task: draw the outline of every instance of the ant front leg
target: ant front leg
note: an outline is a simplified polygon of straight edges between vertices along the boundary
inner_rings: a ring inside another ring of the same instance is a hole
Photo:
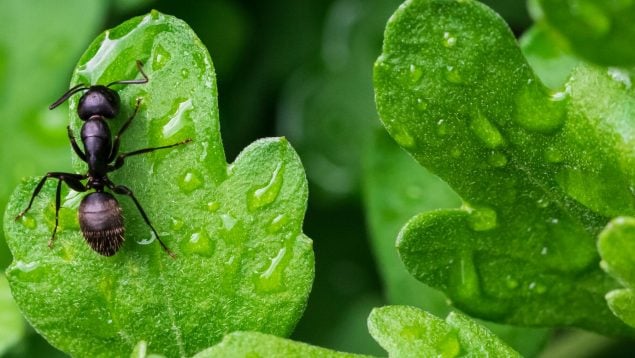
[[[137,208],[141,214],[145,222],[150,228],[165,252],[172,258],[176,258],[175,254],[166,246],[160,238],[158,233],[152,225],[149,219],[141,205],[135,196],[131,189],[123,185],[116,185],[110,182],[108,186],[113,192],[117,194],[129,196],[133,201]]]
[[[47,179],[53,178],[58,180],[56,189],[55,210],[55,224],[49,244],[49,247],[51,247],[55,238],[59,220],[59,211],[61,204],[61,186],[62,182],[66,183],[72,189],[79,192],[85,192],[87,189],[81,181],[87,177],[86,175],[58,172],[49,172],[40,180],[33,193],[27,208],[18,214],[15,219],[17,220],[26,214],[31,207],[36,196],[39,194]]]
[[[135,108],[132,114],[121,127],[115,137],[113,141],[113,146],[110,154],[107,162],[111,162],[114,160],[118,153],[120,145],[120,139],[122,135],[127,129],[135,116],[137,115],[142,99],[138,97]]]
[[[192,142],[192,139],[188,139],[169,145],[157,147],[147,148],[125,153],[122,153],[116,157],[115,163],[110,165],[108,170],[109,172],[113,171],[122,167],[124,163],[124,159],[127,157],[148,153],[158,150],[162,149],[166,149],[174,147]]]

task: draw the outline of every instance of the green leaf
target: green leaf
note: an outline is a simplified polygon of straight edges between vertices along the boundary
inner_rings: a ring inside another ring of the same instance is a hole
[[[569,47],[579,55],[590,61],[606,66],[635,66],[635,49],[632,45],[632,40],[635,36],[635,26],[633,22],[635,15],[635,3],[628,1],[578,0],[573,1],[567,0],[536,0],[540,13],[546,23],[562,35],[567,41]]]
[[[198,353],[192,358],[202,358],[225,357],[229,358],[250,357],[308,357],[331,358],[341,358],[370,357],[368,356],[339,352],[311,345],[257,332],[234,332],[225,336],[219,344]]]
[[[25,323],[21,313],[17,305],[12,298],[8,282],[4,274],[0,274],[0,355],[1,355],[22,338],[25,332]]]
[[[386,29],[383,51],[376,63],[374,76],[378,111],[385,126],[393,138],[423,165],[449,183],[465,202],[461,209],[432,211],[415,216],[402,230],[398,244],[401,257],[409,271],[422,282],[445,291],[456,306],[474,316],[506,323],[538,326],[571,325],[611,334],[633,334],[632,330],[617,319],[605,305],[603,294],[616,286],[616,282],[599,269],[595,238],[610,217],[635,212],[635,202],[631,189],[635,180],[635,162],[632,119],[635,115],[635,97],[625,82],[614,78],[605,70],[580,66],[574,71],[564,92],[552,92],[543,85],[528,66],[507,26],[494,12],[475,1],[414,0],[408,2],[393,15]]]
[[[6,272],[16,300],[33,326],[55,346],[73,355],[128,355],[139,340],[148,341],[148,350],[172,356],[193,354],[219,341],[224,334],[236,330],[253,330],[278,335],[289,335],[305,308],[314,275],[314,261],[311,240],[301,233],[308,192],[303,168],[295,152],[284,138],[270,138],[257,141],[246,148],[230,166],[226,163],[220,138],[215,77],[209,53],[188,26],[176,18],[153,12],[148,15],[132,19],[98,37],[80,60],[71,83],[103,83],[140,77],[134,61],[141,60],[150,79],[148,84],[115,87],[121,95],[123,113],[111,122],[113,133],[131,113],[137,98],[143,99],[141,108],[122,140],[122,152],[194,139],[189,145],[126,159],[126,165],[110,175],[113,182],[130,186],[163,239],[178,257],[172,260],[153,239],[150,230],[129,198],[119,197],[126,221],[126,243],[115,257],[100,257],[85,244],[79,229],[76,214],[81,195],[64,190],[57,238],[51,250],[46,243],[52,232],[54,212],[54,182],[47,183],[28,214],[17,223],[14,218],[27,204],[38,178],[23,182],[13,194],[4,217],[5,233],[15,260]],[[81,123],[74,113],[70,124],[77,134]],[[86,172],[85,164],[75,159],[75,170]],[[70,108],[76,108],[78,99],[76,95],[70,102]]]
[[[368,321],[370,333],[392,357],[434,357],[479,356],[514,357],[522,357],[488,330],[463,315],[452,311],[447,317],[445,321],[431,314],[413,307],[405,306],[386,306],[372,311]]]
[[[619,281],[625,288],[613,290],[607,293],[606,299],[610,308],[615,315],[631,326],[635,326],[635,293],[633,290],[635,286],[635,218],[631,217],[619,217],[612,220],[602,232],[599,237],[598,244],[598,249],[602,259],[601,265],[604,270]]]

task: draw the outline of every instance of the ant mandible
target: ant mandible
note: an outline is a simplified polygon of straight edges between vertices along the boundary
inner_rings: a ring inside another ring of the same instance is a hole
[[[72,148],[81,160],[87,163],[89,171],[85,174],[79,174],[59,172],[49,172],[40,180],[33,193],[27,208],[17,215],[16,220],[20,218],[30,209],[33,202],[47,180],[52,178],[58,180],[55,200],[55,224],[49,244],[52,248],[58,226],[58,221],[61,197],[61,187],[62,181],[76,192],[84,192],[94,190],[83,198],[79,206],[78,217],[82,233],[89,246],[98,253],[105,256],[113,256],[123,244],[125,230],[121,207],[113,195],[103,190],[107,188],[118,195],[125,195],[131,198],[146,223],[151,229],[164,251],[172,257],[176,256],[162,241],[136,197],[128,187],[114,184],[108,177],[108,173],[116,170],[123,166],[126,157],[152,152],[157,150],[170,148],[191,142],[191,139],[164,146],[141,149],[129,152],[119,153],[120,141],[122,135],[130,125],[140,106],[141,99],[138,99],[133,113],[121,127],[113,140],[107,121],[119,115],[120,99],[118,93],[109,87],[114,85],[129,84],[146,84],[149,80],[143,69],[141,61],[137,61],[137,67],[144,79],[124,80],[112,82],[105,86],[80,84],[71,88],[48,108],[52,110],[64,102],[76,92],[86,91],[80,98],[77,110],[79,117],[84,122],[81,129],[81,140],[85,151],[80,150],[70,126],[67,127],[68,135]],[[87,178],[86,184],[81,183]]]

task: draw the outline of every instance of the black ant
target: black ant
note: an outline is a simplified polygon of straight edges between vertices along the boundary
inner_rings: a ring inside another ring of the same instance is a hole
[[[57,172],[49,172],[41,180],[36,187],[27,208],[17,216],[16,221],[30,209],[34,199],[39,193],[48,178],[58,179],[55,202],[55,226],[48,246],[52,247],[58,225],[58,217],[60,206],[61,187],[62,181],[76,192],[85,192],[91,189],[96,190],[84,197],[79,205],[78,218],[82,233],[86,241],[93,250],[104,256],[113,256],[123,244],[125,230],[121,207],[113,195],[104,191],[105,186],[116,194],[129,196],[134,202],[145,222],[149,226],[162,247],[171,257],[175,257],[172,251],[162,242],[137,199],[129,188],[123,185],[116,185],[109,179],[107,174],[123,166],[126,157],[152,152],[156,150],[170,148],[191,142],[191,138],[174,144],[158,147],[141,149],[129,152],[119,153],[120,141],[121,136],[129,126],[139,109],[142,100],[138,99],[133,113],[121,127],[113,140],[106,120],[114,118],[119,114],[120,100],[118,93],[109,87],[114,85],[127,84],[146,84],[149,80],[142,68],[143,64],[137,60],[137,67],[144,79],[114,81],[105,86],[80,84],[71,88],[48,108],[52,110],[64,102],[76,92],[86,91],[80,98],[77,110],[78,115],[84,123],[81,129],[81,140],[84,147],[84,152],[79,147],[70,126],[67,127],[68,136],[73,149],[80,159],[88,164],[88,174],[80,174]],[[82,183],[87,178],[87,184]]]

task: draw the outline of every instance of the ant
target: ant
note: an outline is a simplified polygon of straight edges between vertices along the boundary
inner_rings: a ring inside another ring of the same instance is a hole
[[[104,86],[79,84],[71,88],[48,108],[52,110],[64,102],[76,92],[86,91],[80,98],[77,110],[79,117],[84,122],[81,129],[81,140],[85,151],[80,149],[70,126],[67,127],[68,136],[73,149],[80,159],[88,164],[88,172],[84,174],[57,172],[49,172],[40,180],[33,193],[27,208],[17,215],[16,220],[20,218],[30,209],[35,197],[39,194],[47,179],[58,179],[55,201],[55,226],[48,246],[52,247],[57,229],[62,182],[78,193],[94,190],[83,198],[78,209],[78,217],[81,230],[88,245],[99,254],[106,256],[113,256],[124,242],[124,222],[120,205],[113,195],[105,191],[106,187],[116,194],[125,195],[131,198],[146,223],[151,229],[164,251],[174,259],[174,254],[162,241],[136,197],[128,187],[114,184],[108,177],[108,173],[116,170],[123,166],[125,158],[158,150],[170,148],[191,142],[189,139],[169,145],[119,153],[120,139],[137,113],[142,99],[138,99],[133,113],[121,127],[113,139],[106,121],[118,116],[120,107],[120,96],[111,86],[125,84],[146,84],[149,80],[143,69],[141,61],[136,61],[137,67],[144,79],[124,80],[112,82]],[[87,179],[86,184],[81,183]]]

